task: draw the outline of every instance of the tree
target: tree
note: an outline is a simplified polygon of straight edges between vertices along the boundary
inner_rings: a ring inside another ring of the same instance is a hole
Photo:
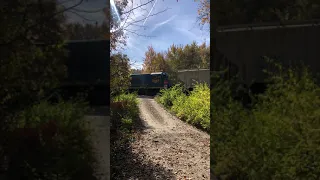
[[[0,165],[2,167],[7,167],[3,163],[4,156],[10,160],[17,156],[11,155],[11,148],[17,148],[13,142],[5,141],[11,136],[11,130],[18,127],[17,117],[21,111],[32,106],[42,100],[46,94],[59,85],[60,81],[66,76],[66,70],[65,63],[66,53],[63,47],[63,30],[62,25],[65,21],[62,8],[57,5],[56,1],[14,0],[8,1],[1,1],[0,12],[0,82],[1,86],[0,91]],[[18,169],[22,171],[15,172],[16,174],[32,172],[34,167],[30,170],[29,162],[25,161],[24,164],[16,164],[10,161],[6,171],[1,173],[1,176],[14,169]],[[25,126],[29,126],[27,122]],[[28,147],[26,143],[24,147]]]
[[[148,0],[145,2],[140,2],[140,4],[133,3],[133,1],[123,0],[121,1],[115,1],[115,4],[120,17],[120,22],[116,17],[115,13],[112,13],[109,2],[108,5],[104,10],[106,17],[106,19],[110,20],[110,28],[111,32],[109,35],[111,43],[111,50],[113,51],[117,50],[122,46],[126,46],[126,39],[130,33],[130,35],[140,36],[149,38],[150,36],[145,35],[140,31],[147,26],[139,24],[144,22],[147,18],[158,15],[168,10],[170,8],[166,8],[160,11],[153,13],[147,15],[139,19],[134,19],[133,17],[136,11],[143,11],[150,12],[151,10],[146,9],[146,6],[150,4],[155,3],[155,0]]]
[[[52,17],[50,16],[60,10],[55,1],[31,1],[13,0],[5,2],[5,6],[1,6],[0,15],[0,22],[2,25],[0,31],[0,62],[1,66],[0,77],[0,81],[2,85],[0,92],[1,103],[0,107],[1,115],[12,112],[41,98],[46,90],[50,90],[58,85],[60,79],[65,76],[64,58],[65,53],[62,46],[63,40],[63,30],[61,25],[65,20],[63,14],[58,14]],[[44,17],[51,17],[45,20]]]
[[[180,69],[183,69],[183,58],[184,60],[183,53],[183,47],[180,45],[181,46],[177,46],[173,44],[173,46],[172,44],[168,50],[167,50],[166,54],[166,58],[167,62],[173,71],[176,71]]]
[[[155,64],[154,62],[156,58],[156,53],[153,47],[151,46],[149,46],[147,52],[145,53],[145,57],[143,65],[143,69],[142,69],[144,73],[148,73],[155,72],[156,68],[154,65]]]
[[[93,24],[86,24],[74,23],[70,23],[65,26],[66,32],[66,38],[70,40],[81,40],[88,39],[86,40],[97,39],[106,39],[105,34],[105,33],[107,30],[108,26],[105,21],[101,25]]]
[[[210,66],[210,46],[208,46],[207,48],[206,43],[204,43],[200,45],[199,48],[199,54],[201,62],[200,67],[201,68],[209,68]]]
[[[114,95],[119,93],[125,90],[127,90],[130,85],[130,76],[131,72],[130,63],[130,59],[125,54],[117,53],[118,54],[113,54],[110,58],[110,65],[112,68],[110,69],[111,77],[110,81],[111,95]]]
[[[202,24],[210,24],[210,0],[194,0],[196,1],[200,1],[200,4],[198,9],[198,13],[201,25]]]

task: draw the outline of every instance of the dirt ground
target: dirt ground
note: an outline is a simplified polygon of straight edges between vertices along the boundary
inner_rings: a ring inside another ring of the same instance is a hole
[[[140,96],[139,101],[140,101],[139,105],[141,122],[143,128],[135,137],[131,144],[131,155],[123,158],[132,160],[123,164],[122,179],[143,179],[147,180],[160,179],[191,179],[195,180],[206,179],[210,179],[210,135],[189,125],[178,119],[169,113],[151,97]]]
[[[98,180],[110,180],[110,126],[110,122],[109,107],[95,107],[93,111],[88,114],[87,113],[86,119],[90,125],[91,129],[93,130],[92,137],[94,148],[96,152],[96,157],[98,161],[97,170],[96,168],[95,176],[96,176]]]

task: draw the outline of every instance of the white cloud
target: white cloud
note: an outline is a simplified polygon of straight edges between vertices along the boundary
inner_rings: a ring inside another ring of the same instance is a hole
[[[174,19],[177,15],[175,15],[166,20],[160,23],[158,23],[152,28],[151,32],[152,32],[159,27],[163,25],[168,23]]]
[[[167,7],[172,8],[165,12],[157,15],[149,17],[145,24],[148,27],[144,28],[131,26],[130,28],[138,30],[137,33],[148,36],[156,36],[154,37],[148,38],[136,35],[128,32],[126,33],[129,37],[127,40],[127,47],[124,51],[130,58],[135,63],[131,66],[141,68],[146,50],[149,45],[152,45],[156,51],[164,51],[168,49],[173,43],[177,45],[184,45],[189,44],[193,41],[195,41],[199,44],[201,44],[205,41],[208,45],[210,42],[210,36],[208,31],[205,32],[201,30],[196,21],[197,19],[197,4],[192,1],[182,1],[177,3],[176,1],[158,1],[153,10],[152,14],[161,11]],[[153,3],[150,3],[144,10],[140,9],[137,9],[132,17],[128,22],[131,22],[145,18],[151,10]],[[148,1],[146,0],[142,0],[142,4]],[[142,25],[143,23],[143,19],[139,24]],[[138,6],[138,4],[135,4],[134,7]]]

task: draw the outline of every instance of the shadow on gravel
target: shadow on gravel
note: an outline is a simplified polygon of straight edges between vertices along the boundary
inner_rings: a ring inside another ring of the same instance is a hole
[[[137,96],[140,98],[147,99],[154,99],[155,96],[141,95]]]
[[[116,129],[111,129],[112,147],[113,151],[111,154],[111,179],[119,180],[128,179],[154,180],[176,179],[174,173],[158,164],[154,164],[154,162],[148,161],[144,154],[138,153],[140,154],[134,152],[130,144],[136,139],[140,137],[140,135],[144,133],[143,130],[147,128],[143,124],[142,120],[138,119],[134,124],[134,136],[128,137],[122,137],[124,135],[120,132],[115,130]],[[120,136],[122,139],[119,139]]]
[[[87,115],[96,116],[110,116],[110,110],[109,106],[93,106],[87,114]]]

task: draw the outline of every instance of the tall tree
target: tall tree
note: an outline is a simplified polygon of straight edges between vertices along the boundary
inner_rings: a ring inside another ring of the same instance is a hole
[[[115,78],[111,78],[110,81],[111,95],[119,93],[124,90],[125,90],[129,87],[130,83],[130,76],[131,72],[130,65],[130,59],[125,54],[117,53],[118,54],[113,54],[110,59],[110,65],[112,68],[110,69],[111,77],[117,77]]]
[[[145,53],[145,57],[143,65],[143,71],[144,73],[148,73],[155,72],[156,68],[154,65],[156,64],[154,62],[156,58],[156,53],[153,47],[151,46],[149,46],[147,52]]]

